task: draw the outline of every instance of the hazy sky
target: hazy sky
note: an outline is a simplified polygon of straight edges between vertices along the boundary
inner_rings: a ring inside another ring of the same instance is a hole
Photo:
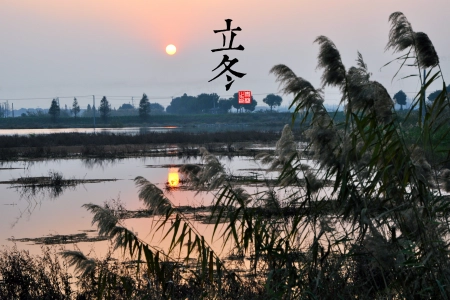
[[[172,98],[183,94],[216,93],[225,98],[240,90],[251,90],[260,105],[266,93],[277,93],[278,89],[274,76],[269,74],[270,68],[276,64],[286,64],[316,87],[320,87],[321,70],[316,70],[318,46],[312,42],[318,35],[325,35],[335,42],[347,68],[354,65],[357,51],[361,52],[373,75],[373,79],[382,83],[392,95],[402,88],[411,98],[420,86],[417,79],[391,80],[399,64],[379,69],[387,62],[395,57],[391,51],[385,52],[389,29],[388,17],[392,12],[400,11],[405,14],[415,30],[428,33],[440,57],[445,79],[450,83],[450,2],[446,0],[287,0],[280,1],[258,0],[237,1],[233,0],[59,0],[0,0],[0,102],[10,99],[16,109],[23,107],[49,108],[52,97],[60,97],[61,104],[70,106],[75,95],[83,108],[92,101],[93,94],[98,102],[101,96],[106,95],[114,108],[131,101],[133,95],[136,104],[144,92],[154,102],[167,106]],[[225,90],[226,79],[224,75],[209,83],[220,71],[211,72],[222,61],[223,53],[240,60],[231,69],[248,74],[242,78],[237,78],[229,91]],[[222,38],[220,33],[214,34],[213,30],[226,28],[225,19],[232,19],[232,28],[238,26],[242,28],[235,38],[233,46],[244,45],[245,51],[210,52],[212,48],[221,48]],[[339,97],[336,90],[326,89],[326,102],[335,105]],[[178,50],[174,56],[167,55],[164,48],[172,42]],[[405,69],[399,74],[405,76],[417,70]],[[32,97],[34,100],[12,100]],[[284,97],[286,106],[290,97]],[[436,85],[428,91],[436,90]]]

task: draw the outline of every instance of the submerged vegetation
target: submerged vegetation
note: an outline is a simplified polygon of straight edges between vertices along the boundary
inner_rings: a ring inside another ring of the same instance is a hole
[[[163,144],[167,143],[174,144],[181,144],[190,143],[195,144],[221,142],[222,143],[245,142],[270,142],[278,139],[279,134],[275,132],[259,131],[254,131],[238,131],[216,132],[189,133],[185,132],[149,132],[137,135],[119,134],[99,134],[77,133],[35,134],[20,136],[0,136],[0,142],[1,148],[38,147],[78,146],[126,145],[141,144]]]
[[[323,70],[322,85],[339,87],[345,109],[343,121],[338,123],[325,109],[322,91],[284,65],[276,65],[271,70],[284,93],[295,97],[291,107],[303,115],[292,114],[303,122],[310,120],[305,135],[309,144],[305,149],[297,150],[298,141],[289,126],[285,126],[273,153],[261,153],[256,157],[271,170],[279,172],[276,185],[270,184],[253,192],[248,191],[231,178],[218,159],[205,148],[201,148],[202,164],[180,166],[180,171],[192,189],[216,193],[210,216],[214,240],[221,238],[223,249],[231,247],[231,253],[223,254],[208,243],[211,238],[203,235],[189,216],[172,204],[163,191],[143,177],[135,178],[140,198],[148,210],[153,212],[157,228],[170,243],[166,250],[140,238],[126,226],[116,208],[106,205],[84,204],[85,208],[91,212],[100,236],[109,238],[116,249],[121,249],[130,267],[125,271],[119,267],[120,263],[90,258],[79,251],[65,251],[61,254],[77,269],[81,295],[88,298],[123,299],[133,298],[156,299],[444,299],[450,298],[449,213],[450,169],[443,168],[448,164],[449,101],[436,52],[426,33],[415,32],[403,13],[395,12],[390,17],[391,27],[387,49],[408,52],[394,60],[414,67],[423,84],[405,118],[405,123],[415,120],[414,135],[405,131],[394,109],[394,103],[382,84],[371,80],[367,65],[359,52],[356,66],[346,69],[335,44],[322,35],[314,41],[319,45],[318,66]],[[6,266],[25,255],[14,250],[3,253],[0,270],[4,279],[12,274],[29,279],[23,268],[16,267],[12,273]],[[432,104],[427,106],[424,89],[440,79],[443,88]],[[20,297],[24,284],[17,286],[9,281],[0,286],[1,295]],[[68,288],[60,269],[56,269],[51,287],[62,295]],[[314,166],[305,165],[305,159],[313,155]],[[418,108],[420,119],[414,113],[413,108]],[[428,75],[422,76],[422,69],[428,69]]]
[[[48,176],[32,177],[22,177],[5,181],[0,181],[0,184],[7,184],[18,192],[24,198],[28,199],[37,197],[38,195],[47,196],[51,198],[56,198],[63,193],[65,189],[71,188],[75,188],[77,185],[89,183],[95,183],[109,181],[115,181],[118,179],[65,179],[61,173],[56,171],[49,171]]]
[[[141,156],[199,155],[199,145],[203,145],[211,151],[218,153],[248,155],[253,155],[257,151],[247,151],[246,147],[253,143],[273,143],[278,137],[278,133],[263,131],[230,131],[226,132],[207,132],[197,133],[175,132],[149,132],[139,135],[109,134],[64,133],[40,135],[16,136],[0,136],[0,161],[7,161],[32,158],[70,158],[74,157],[91,158],[119,158]],[[297,132],[298,137],[301,134]]]

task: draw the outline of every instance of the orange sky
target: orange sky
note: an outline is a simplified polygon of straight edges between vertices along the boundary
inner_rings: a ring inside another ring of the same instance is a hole
[[[51,98],[58,96],[92,95],[123,96],[129,97],[117,99],[117,106],[129,98],[147,93],[152,102],[159,102],[166,106],[170,103],[170,97],[186,93],[196,95],[202,92],[215,92],[225,97],[241,89],[250,89],[255,94],[278,92],[278,86],[268,72],[273,65],[280,63],[288,64],[298,75],[310,80],[317,88],[320,83],[320,72],[316,70],[317,45],[312,44],[317,35],[326,35],[335,42],[348,68],[354,63],[357,50],[362,53],[375,79],[384,84],[390,93],[394,93],[401,89],[414,92],[418,83],[413,80],[390,83],[396,68],[392,67],[379,71],[380,67],[394,57],[391,52],[384,52],[389,30],[388,17],[394,11],[403,11],[417,31],[424,31],[430,36],[441,59],[444,75],[450,76],[450,57],[448,41],[442,37],[449,36],[450,30],[446,25],[450,3],[446,0],[380,0],[376,1],[354,0],[287,0],[283,1],[261,0],[242,1],[128,0],[0,0],[0,39],[3,45],[0,49],[0,99],[49,97],[49,101],[27,100],[17,103],[15,107],[32,107],[36,104],[46,107]],[[225,53],[240,60],[235,69],[248,75],[235,81],[230,91],[225,91],[225,76],[208,83],[217,73],[211,72],[220,62]],[[233,19],[232,26],[240,26],[243,30],[235,37],[235,45],[242,44],[246,50],[213,53],[209,50],[221,46],[221,35],[212,33],[214,29],[224,29],[226,18]],[[169,42],[177,46],[177,54],[171,57],[165,54],[164,49]],[[337,92],[330,89],[326,95],[332,104],[338,97]],[[79,98],[82,107],[88,104],[89,98]],[[261,103],[263,95],[254,97]]]

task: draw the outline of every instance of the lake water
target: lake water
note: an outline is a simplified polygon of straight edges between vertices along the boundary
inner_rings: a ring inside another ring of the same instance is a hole
[[[49,172],[61,172],[65,179],[118,179],[114,181],[95,183],[88,183],[72,188],[67,188],[58,197],[53,197],[48,193],[39,193],[30,198],[23,194],[23,190],[12,188],[10,184],[0,184],[0,235],[1,245],[13,246],[13,242],[6,240],[10,238],[37,238],[50,235],[64,235],[80,233],[82,231],[97,229],[91,225],[93,215],[81,206],[87,203],[101,204],[112,199],[120,199],[127,210],[136,210],[141,209],[145,206],[138,198],[138,189],[135,185],[133,179],[137,176],[142,176],[163,190],[167,180],[169,169],[168,165],[175,165],[187,163],[200,163],[200,158],[153,157],[151,158],[131,158],[112,161],[104,160],[84,160],[80,159],[50,160],[23,162],[10,162],[0,165],[0,181],[6,181],[23,177],[29,177],[48,176]],[[255,170],[262,166],[249,157],[226,157],[219,159],[227,170],[236,175],[249,175],[257,173],[261,176],[270,177],[274,174]],[[213,200],[213,193],[201,193],[197,194],[193,191],[176,190],[167,195],[174,205],[205,206],[210,205]],[[142,238],[148,239],[149,225],[152,221],[147,218],[141,219],[129,219],[124,222]],[[27,249],[34,253],[40,253],[40,247],[29,243],[17,242],[19,249]],[[88,251],[93,247],[94,243],[79,243],[80,248]],[[210,231],[211,225],[199,224],[199,230]],[[95,242],[95,251],[101,245],[106,242]],[[256,190],[250,187],[251,192]]]
[[[181,130],[181,127],[171,126],[165,127],[134,127],[112,128],[67,128],[45,129],[0,129],[0,135],[18,135],[41,134],[64,133],[87,133],[126,134],[135,135],[140,134],[146,132],[164,132],[177,131]]]
[[[244,124],[197,124],[199,125],[180,127],[174,126],[152,127],[133,127],[111,128],[59,128],[51,129],[53,128],[35,129],[0,129],[0,135],[20,135],[41,134],[64,133],[70,133],[74,132],[81,133],[92,133],[115,134],[122,134],[133,135],[144,134],[150,132],[170,132],[174,131],[193,132],[211,132],[226,131],[255,130],[260,131],[260,130],[276,132],[282,130],[282,127],[277,128],[277,127],[266,128],[259,126],[251,126]]]

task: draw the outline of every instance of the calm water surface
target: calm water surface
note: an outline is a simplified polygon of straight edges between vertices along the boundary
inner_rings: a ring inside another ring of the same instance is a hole
[[[111,182],[89,183],[66,189],[58,197],[52,197],[48,194],[38,194],[34,197],[30,198],[13,188],[8,184],[0,184],[0,245],[10,246],[14,244],[6,239],[11,237],[18,238],[36,238],[50,235],[75,234],[85,230],[97,229],[91,225],[92,215],[82,205],[88,203],[102,204],[106,201],[113,199],[119,199],[129,211],[143,208],[143,203],[138,198],[138,190],[133,180],[137,176],[142,176],[162,189],[165,187],[169,170],[167,166],[150,168],[146,165],[164,165],[190,163],[200,163],[200,158],[183,159],[174,157],[155,157],[153,158],[134,158],[111,161],[102,160],[98,161],[77,159],[59,160],[49,160],[30,162],[8,162],[0,166],[0,181],[5,181],[22,177],[48,176],[49,172],[56,171],[62,173],[65,179],[119,179]],[[167,195],[174,205],[188,205],[193,206],[210,205],[213,199],[213,193],[203,193],[197,194],[192,191],[185,191],[177,190]],[[261,166],[252,159],[247,157],[221,158],[221,163],[231,172],[236,175],[248,175],[255,172],[269,176],[266,172],[253,170]],[[147,218],[125,220],[126,224],[142,237],[147,239],[151,220]],[[19,249],[28,249],[33,252],[40,253],[40,246],[17,243]],[[93,243],[79,243],[81,249],[92,247]],[[199,224],[199,230],[208,230],[207,225]],[[98,244],[103,242],[96,242],[96,249]]]
[[[135,127],[113,128],[96,128],[98,129],[90,128],[67,128],[45,129],[0,129],[0,135],[20,135],[41,134],[64,133],[90,133],[123,134],[127,134],[134,135],[141,134],[147,132],[163,132],[178,131],[182,129],[181,127],[171,126],[165,127]]]
[[[175,131],[192,132],[209,132],[232,131],[237,131],[260,130],[276,132],[281,130],[282,127],[263,128],[259,126],[249,126],[245,124],[198,124],[200,125],[181,127],[174,126],[154,127],[134,127],[112,128],[68,128],[46,129],[0,129],[0,135],[20,135],[41,134],[64,133],[71,133],[75,132],[80,133],[92,133],[115,134],[122,134],[133,135],[144,134],[150,132],[171,132]]]

